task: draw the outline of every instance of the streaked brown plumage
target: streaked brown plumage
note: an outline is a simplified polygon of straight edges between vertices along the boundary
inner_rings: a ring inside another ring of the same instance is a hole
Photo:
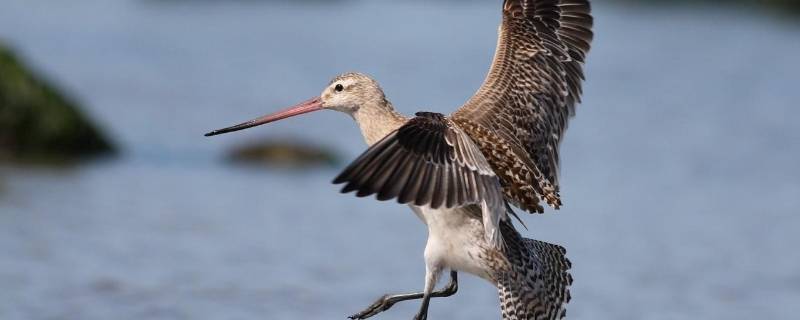
[[[420,113],[410,119],[397,113],[375,80],[360,73],[347,73],[335,78],[321,95],[290,109],[208,134],[213,135],[244,129],[315,110],[330,109],[347,113],[356,120],[370,148],[342,172],[334,182],[345,184],[343,192],[355,191],[358,196],[376,195],[379,200],[394,199],[409,206],[428,227],[429,236],[425,251],[426,275],[424,292],[385,297],[352,318],[365,319],[389,308],[396,302],[420,298],[424,300],[416,319],[426,319],[430,298],[452,295],[457,287],[456,271],[465,271],[490,281],[498,287],[504,319],[558,319],[564,316],[572,280],[568,272],[570,264],[562,247],[521,237],[508,216],[514,214],[507,202],[529,212],[543,212],[542,200],[557,209],[561,204],[559,193],[559,145],[576,105],[580,100],[583,63],[592,39],[592,20],[588,0],[505,0],[497,50],[489,75],[477,93],[450,117],[433,113]],[[442,291],[433,291],[443,269],[451,269],[451,285]]]
[[[498,287],[504,319],[559,319],[565,316],[572,279],[568,272],[571,265],[562,247],[521,237],[508,220],[513,211],[480,210],[475,202],[496,197],[490,186],[492,181],[499,181],[505,200],[529,212],[544,212],[540,199],[557,209],[561,206],[558,177],[560,141],[580,99],[583,76],[582,66],[593,36],[589,2],[585,0],[506,0],[496,54],[490,72],[481,88],[466,104],[449,117],[438,114],[420,113],[374,145],[340,174],[334,183],[346,183],[343,192],[357,191],[358,197],[376,194],[379,200],[396,199],[402,203],[442,210],[434,215],[448,214],[450,208],[461,208],[461,214],[482,212],[483,228],[488,244],[499,238],[500,246],[483,246],[478,238],[473,241],[481,249],[472,253],[480,266],[474,273],[489,279]],[[385,298],[353,318],[362,319],[386,309]],[[472,150],[472,142],[480,149],[480,154],[462,154],[458,150]],[[423,220],[431,219],[422,210],[416,209]],[[427,302],[423,302],[423,315],[427,310]],[[499,229],[500,237],[490,236]],[[434,234],[434,229],[429,222],[429,231]],[[492,170],[482,168],[488,164]]]
[[[501,228],[506,244],[504,255],[508,262],[504,267],[496,268],[495,281],[498,290],[502,315],[504,320],[553,319],[560,319],[566,317],[566,306],[571,298],[569,290],[573,280],[569,272],[572,263],[566,258],[566,250],[560,246],[536,240],[524,238],[509,224],[502,224]]]
[[[588,0],[542,0],[514,1],[505,1],[497,48],[491,69],[483,85],[467,103],[452,115],[452,119],[478,144],[500,177],[506,198],[522,209],[531,212],[544,212],[538,200],[543,199],[556,209],[561,205],[558,176],[559,166],[559,144],[567,127],[567,121],[575,112],[575,104],[580,101],[583,62],[589,50],[593,34],[591,30],[593,21]]]
[[[438,117],[440,125],[454,125],[459,128],[456,132],[466,134],[479,148],[501,182],[506,200],[529,212],[544,212],[539,199],[558,209],[561,204],[558,179],[559,163],[559,146],[567,127],[568,119],[575,114],[575,105],[580,99],[583,76],[582,66],[593,36],[591,29],[593,22],[588,1],[584,0],[505,0],[496,54],[488,76],[481,88],[468,102],[448,118]],[[361,190],[359,196],[375,194],[382,185],[372,185],[363,179],[348,183],[344,191]],[[410,120],[413,128],[420,123],[430,121],[418,117]],[[412,144],[426,145],[426,136],[413,139]],[[420,195],[416,199],[440,199],[441,195]],[[466,202],[448,202],[448,209]],[[410,203],[411,197],[399,198],[401,203]],[[391,198],[384,192],[378,199],[385,200]],[[336,183],[344,182],[344,176],[340,176]],[[429,204],[414,200],[415,205]],[[437,201],[432,208],[438,208],[441,204]],[[387,166],[383,170],[390,170],[395,167]],[[433,192],[439,189],[433,188],[425,192]],[[363,176],[374,172],[361,172]],[[400,127],[401,132],[410,128]],[[353,169],[344,172],[352,174]]]

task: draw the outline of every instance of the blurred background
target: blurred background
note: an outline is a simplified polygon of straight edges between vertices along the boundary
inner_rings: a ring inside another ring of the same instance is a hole
[[[317,95],[334,75],[350,70],[373,74],[402,113],[454,110],[480,86],[492,58],[501,1],[376,1],[4,0],[0,2],[0,268],[0,319],[341,319],[364,308],[381,294],[418,291],[423,285],[425,229],[407,207],[341,195],[330,180],[365,147],[353,120],[334,111],[317,113],[210,140],[202,133],[261,115]],[[523,217],[530,228],[524,235],[567,247],[575,280],[568,312],[571,319],[791,319],[800,313],[800,177],[799,82],[800,24],[797,1],[594,1],[596,37],[588,61],[584,100],[562,146],[562,211]],[[457,296],[432,302],[431,319],[499,319],[496,291],[489,283],[464,275]],[[398,305],[379,319],[410,319],[419,307],[417,301]]]

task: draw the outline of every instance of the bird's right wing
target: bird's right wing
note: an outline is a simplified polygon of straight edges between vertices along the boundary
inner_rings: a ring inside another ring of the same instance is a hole
[[[500,220],[507,220],[506,209],[499,180],[479,149],[463,131],[441,114],[429,113],[418,113],[416,117],[372,146],[352,163],[334,180],[335,184],[345,184],[342,193],[356,191],[359,198],[377,194],[377,199],[382,201],[394,199],[403,204],[412,204],[416,206],[428,206],[433,209],[462,207],[475,204],[482,208],[484,227],[489,242],[502,247],[499,229]]]

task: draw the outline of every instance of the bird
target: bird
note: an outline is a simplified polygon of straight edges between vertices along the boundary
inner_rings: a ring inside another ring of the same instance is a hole
[[[414,319],[427,319],[431,298],[450,297],[458,291],[458,272],[465,272],[486,280],[497,286],[503,320],[564,319],[572,285],[571,264],[562,246],[526,238],[516,229],[512,217],[524,225],[512,207],[531,213],[544,213],[544,203],[557,210],[562,205],[559,189],[559,148],[568,124],[581,100],[584,64],[593,39],[591,6],[588,0],[504,0],[496,50],[489,73],[476,93],[451,115],[420,111],[412,117],[403,116],[393,106],[376,80],[362,73],[345,73],[333,78],[320,95],[287,109],[205,134],[212,136],[246,129],[317,110],[334,110],[350,115],[358,125],[368,148],[334,179],[334,184],[343,184],[342,193],[354,193],[359,197],[373,196],[382,201],[393,200],[408,205],[429,229],[424,254],[426,272],[422,292],[383,296],[350,319],[366,319],[389,309],[398,302],[422,299],[421,306]],[[439,290],[434,287],[445,270],[450,270],[450,282]]]

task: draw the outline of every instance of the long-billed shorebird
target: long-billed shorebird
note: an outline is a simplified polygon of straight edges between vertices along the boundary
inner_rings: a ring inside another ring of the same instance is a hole
[[[429,235],[425,251],[426,272],[424,290],[419,293],[384,296],[351,319],[365,319],[386,310],[399,301],[422,299],[422,306],[415,319],[426,319],[430,298],[454,295],[457,289],[457,271],[463,271],[490,281],[499,289],[503,319],[558,319],[564,317],[572,278],[568,272],[570,265],[561,246],[521,237],[508,216],[515,215],[508,203],[532,213],[543,213],[542,201],[557,209],[561,204],[558,178],[560,141],[580,99],[584,59],[590,48],[593,21],[588,0],[505,0],[496,53],[488,76],[479,91],[456,112],[448,116],[420,111],[412,119],[397,113],[375,80],[360,73],[347,73],[334,78],[319,96],[288,109],[228,128],[210,132],[209,136],[245,129],[316,110],[330,109],[350,114],[358,124],[369,148],[333,181],[344,185],[343,192],[355,192],[360,197],[375,195],[380,200],[396,199],[399,203],[407,204],[428,227]],[[438,278],[445,269],[450,269],[450,284],[440,291],[434,291]]]

